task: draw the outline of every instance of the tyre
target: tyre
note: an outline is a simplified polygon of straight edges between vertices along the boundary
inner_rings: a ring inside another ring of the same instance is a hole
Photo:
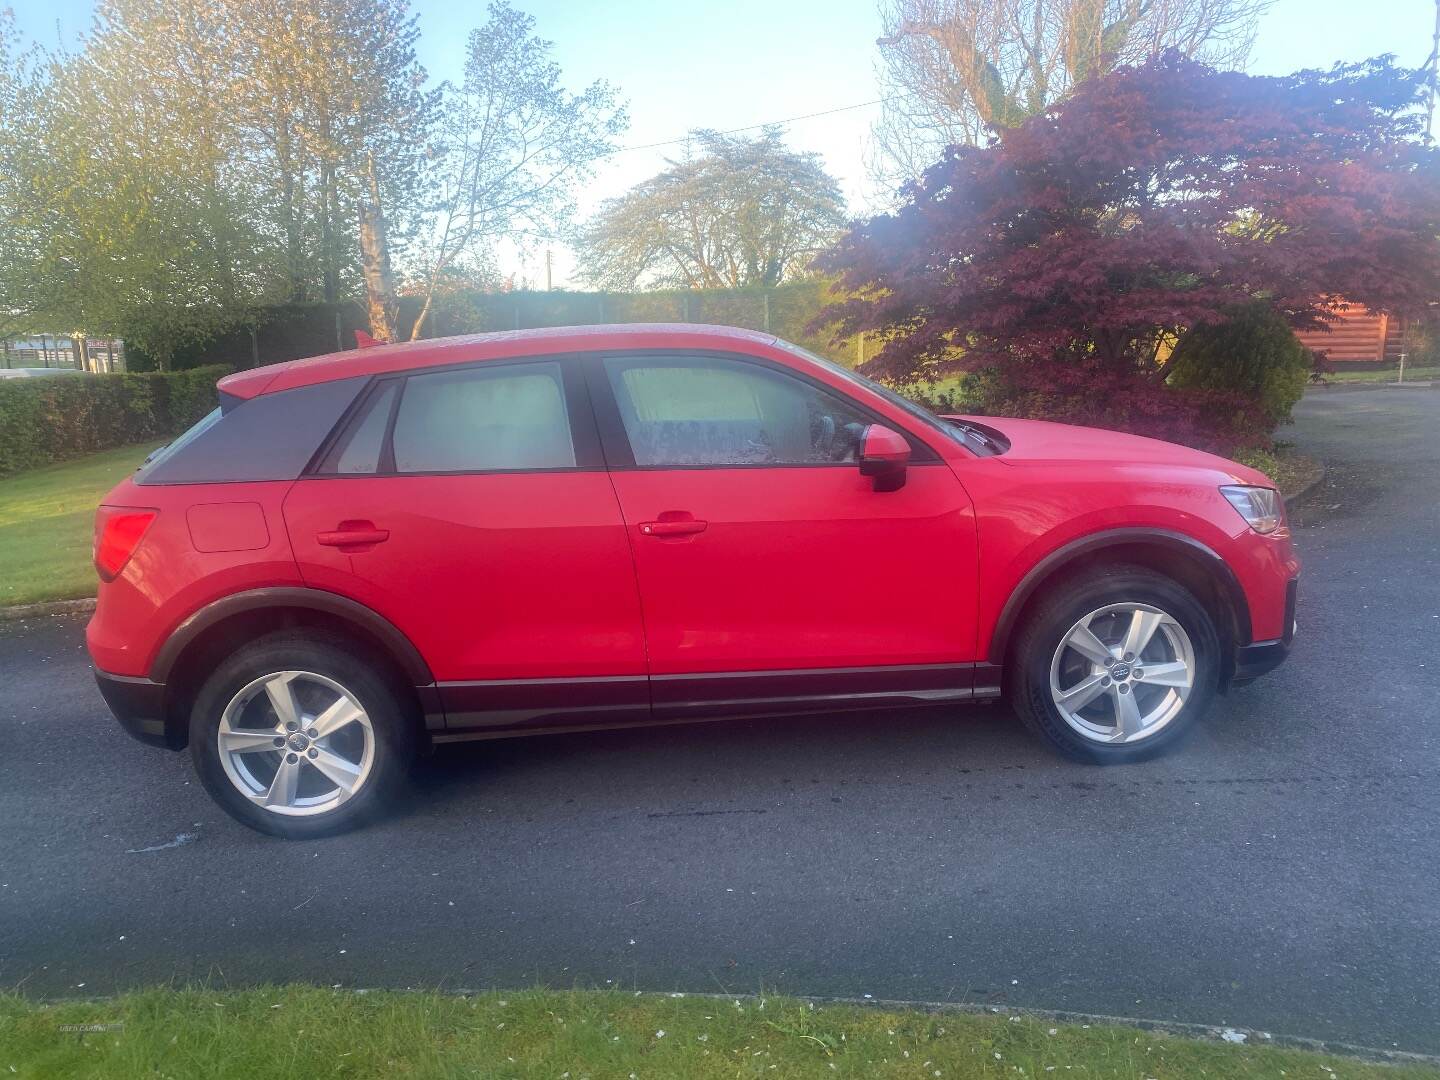
[[[1154,756],[1181,740],[1206,712],[1214,696],[1218,679],[1219,642],[1212,617],[1190,592],[1169,578],[1140,567],[1113,567],[1065,582],[1032,609],[1016,640],[1007,681],[1008,696],[1015,711],[1030,729],[1070,759],[1104,764],[1134,761]]]
[[[403,698],[380,665],[371,662],[347,640],[288,632],[272,634],[246,645],[218,666],[197,693],[190,721],[190,747],[197,772],[212,797],[235,819],[260,831],[287,838],[306,839],[346,831],[370,819],[390,805],[402,789],[415,750],[415,725]]]

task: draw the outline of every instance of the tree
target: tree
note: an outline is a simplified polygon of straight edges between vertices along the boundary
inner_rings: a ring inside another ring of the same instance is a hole
[[[0,210],[11,255],[1,286],[4,306],[25,311],[32,326],[116,335],[163,361],[179,347],[236,325],[266,292],[266,244],[247,216],[254,173],[227,140],[227,124],[237,82],[223,10],[217,0],[110,0],[100,6],[83,57],[36,57],[24,80],[16,116],[0,133],[10,198]]]
[[[614,88],[599,80],[578,94],[570,94],[560,85],[561,69],[549,58],[553,44],[533,35],[534,19],[501,1],[489,6],[489,22],[469,35],[463,84],[447,89],[437,149],[438,194],[430,209],[430,226],[416,291],[423,299],[409,337],[419,338],[435,297],[460,262],[478,257],[499,235],[555,234],[573,214],[575,196],[580,184],[593,175],[593,162],[613,150],[628,121]]]
[[[998,369],[996,400],[1038,408],[1063,407],[1063,401],[1038,402],[1031,396],[1082,383],[1155,398],[1168,392],[1166,350],[1193,328],[1224,323],[1237,308],[1261,301],[1295,327],[1319,326],[1340,298],[1403,314],[1421,312],[1440,290],[1440,151],[1421,141],[1420,77],[1384,59],[1276,79],[1221,72],[1172,53],[1084,83],[1068,101],[1001,134],[990,148],[956,147],[906,191],[904,206],[856,226],[818,265],[837,274],[853,298],[827,311],[844,332],[887,330],[888,340],[869,369],[898,380],[945,368]]]
[[[874,130],[877,172],[882,178],[903,180],[918,176],[949,144],[980,144],[993,127],[1012,127],[1064,97],[1084,79],[1121,66],[1138,63],[1172,49],[1221,67],[1241,66],[1253,41],[1256,19],[1274,0],[885,0],[881,7],[880,76],[888,100]]]
[[[580,243],[584,275],[603,288],[630,289],[641,283],[664,287],[721,288],[773,286],[803,271],[815,251],[831,241],[844,223],[844,202],[837,182],[824,171],[818,155],[788,150],[776,128],[753,139],[703,131],[694,134],[702,153],[691,159],[674,163],[624,196],[605,202]]]

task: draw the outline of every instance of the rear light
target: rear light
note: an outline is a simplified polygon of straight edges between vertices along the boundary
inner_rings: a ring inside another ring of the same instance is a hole
[[[94,564],[102,581],[109,582],[116,578],[129,560],[158,513],[155,509],[106,506],[100,506],[97,511],[95,523]]]

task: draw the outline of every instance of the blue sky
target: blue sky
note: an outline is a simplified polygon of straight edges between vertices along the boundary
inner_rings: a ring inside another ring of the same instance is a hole
[[[538,32],[555,42],[555,56],[575,88],[600,77],[615,83],[629,100],[632,126],[624,142],[636,146],[675,138],[696,127],[735,128],[866,102],[881,96],[873,73],[879,21],[874,0],[727,0],[723,3],[668,0],[514,0],[515,6],[536,16]],[[1391,52],[1413,66],[1428,56],[1435,16],[1434,0],[1279,0],[1261,21],[1249,70],[1271,75]],[[870,193],[864,170],[864,145],[875,106],[797,122],[787,127],[792,146],[821,153],[856,209],[861,209]],[[423,31],[421,58],[434,77],[454,77],[462,63],[465,35],[486,19],[484,3],[415,0]],[[49,45],[59,36],[68,40],[88,28],[93,6],[88,0],[11,0],[24,33]],[[664,156],[683,147],[619,154],[608,161],[587,193],[582,211],[664,166]],[[510,254],[505,261],[534,279],[542,256]],[[561,255],[557,269],[567,278],[568,260]]]

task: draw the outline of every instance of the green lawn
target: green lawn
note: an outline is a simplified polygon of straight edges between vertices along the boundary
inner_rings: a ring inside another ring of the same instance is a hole
[[[1205,1078],[1409,1079],[1440,1076],[1440,1071],[1415,1065],[1398,1067],[1292,1050],[1197,1040],[1121,1027],[1060,1025],[1033,1018],[812,1005],[787,999],[707,998],[603,992],[493,992],[470,998],[430,993],[366,993],[294,987],[245,991],[155,990],[101,1002],[37,1005],[16,996],[0,996],[0,1077],[202,1077],[210,1078],[367,1077],[681,1078],[695,1080],[743,1077],[962,1078]]]
[[[1397,382],[1398,369],[1394,368],[1373,370],[1342,371],[1326,374],[1326,381],[1334,383],[1369,382]],[[1423,366],[1419,367],[1407,365],[1405,372],[1405,382],[1440,380],[1440,366]]]
[[[94,596],[95,575],[91,562],[93,513],[103,495],[136,467],[159,442],[153,442],[125,447],[0,479],[0,606]]]

